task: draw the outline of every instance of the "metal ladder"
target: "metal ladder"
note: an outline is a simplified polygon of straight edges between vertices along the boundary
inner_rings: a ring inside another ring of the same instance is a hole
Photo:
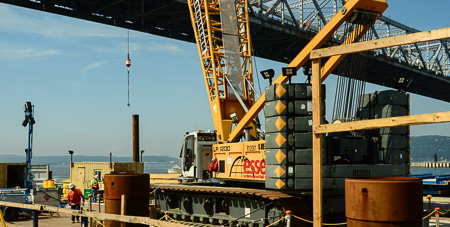
[[[204,29],[204,25],[202,17],[201,7],[200,4],[200,0],[194,0],[194,8],[196,17],[196,21],[197,29],[199,34],[198,34],[200,41],[200,46],[202,53],[202,55],[205,55],[205,53],[207,50],[207,43]]]

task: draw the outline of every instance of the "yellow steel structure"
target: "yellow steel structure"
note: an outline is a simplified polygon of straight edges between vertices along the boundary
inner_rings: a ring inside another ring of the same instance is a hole
[[[246,109],[251,107],[255,103],[254,92],[249,88],[249,84],[253,85],[251,45],[249,29],[248,8],[248,2],[244,0],[232,1],[234,5],[236,16],[237,30],[237,34],[230,34],[238,37],[241,62],[241,72],[243,88],[242,105],[229,87],[227,76],[227,71],[228,63],[225,57],[225,53],[223,41],[221,34],[223,34],[222,24],[220,18],[220,0],[188,0],[192,24],[196,40],[204,78],[211,110],[218,139],[220,143],[227,141],[232,128],[233,120],[230,115],[235,113],[239,120],[245,115]],[[252,135],[256,137],[256,131],[253,126]],[[252,125],[250,120],[247,125]]]
[[[213,146],[213,154],[221,162],[225,164],[224,171],[219,171],[215,177],[222,179],[234,179],[256,181],[265,181],[265,140],[234,143],[240,139],[245,126],[252,126],[252,134],[255,138],[255,128],[253,123],[257,116],[264,106],[265,92],[255,101],[254,93],[249,87],[250,83],[253,87],[253,80],[251,60],[251,51],[248,14],[248,4],[246,0],[234,1],[237,18],[240,54],[242,60],[241,71],[242,79],[245,85],[245,94],[242,98],[245,107],[249,108],[247,113],[234,94],[227,86],[227,63],[224,52],[223,39],[217,36],[223,32],[220,17],[220,0],[188,0],[192,24],[195,35],[212,114],[217,134],[217,139],[219,143]],[[290,63],[287,67],[295,67],[298,71],[310,58],[310,52],[321,47],[356,10],[367,11],[381,15],[387,7],[386,0],[348,0],[338,12],[317,34]],[[322,81],[328,76],[343,59],[346,55],[337,55],[329,58],[322,68]],[[352,33],[342,44],[345,45],[356,42],[368,31],[372,24],[357,25]],[[289,78],[279,74],[272,84],[285,83]],[[233,119],[229,116],[233,113],[237,114],[238,122],[232,131]]]
[[[312,50],[320,48],[334,33],[356,10],[368,11],[382,14],[388,6],[385,0],[348,0],[345,4],[321,30],[316,35],[288,65],[288,67],[294,67],[298,70],[310,59],[309,55]],[[249,110],[248,112],[240,121],[229,136],[228,141],[233,141],[240,136],[244,126],[248,125],[256,116],[264,106],[265,96],[264,92]],[[323,67],[322,80],[323,80],[328,76],[344,57],[343,55],[331,57]],[[365,34],[371,25],[361,25],[352,32],[355,34],[353,39],[348,39],[342,44],[344,45],[358,41],[361,36]],[[273,82],[273,84],[285,83],[289,78],[280,74]]]

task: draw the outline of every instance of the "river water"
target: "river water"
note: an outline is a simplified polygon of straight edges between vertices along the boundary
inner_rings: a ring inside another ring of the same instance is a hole
[[[69,179],[70,175],[70,164],[64,164],[66,165],[58,164],[50,164],[50,170],[51,170],[53,174],[53,178],[59,182],[60,182],[65,179]],[[173,167],[176,164],[172,163],[144,163],[144,173],[168,173],[168,169]]]
[[[69,171],[70,165],[68,164],[63,165],[61,164],[50,164],[50,170],[53,171],[53,178],[59,182],[65,179],[68,179],[70,175]],[[168,173],[167,170],[175,165],[172,163],[144,163],[144,173]],[[428,173],[436,175],[450,175],[450,168],[411,168],[411,175],[425,174],[429,174]]]

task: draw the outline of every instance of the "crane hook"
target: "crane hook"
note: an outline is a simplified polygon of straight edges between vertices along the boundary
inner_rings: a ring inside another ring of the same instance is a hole
[[[129,57],[129,53],[128,53],[126,61],[126,65],[128,74],[128,101],[127,106],[130,107],[129,96],[129,76],[131,63],[131,59]]]

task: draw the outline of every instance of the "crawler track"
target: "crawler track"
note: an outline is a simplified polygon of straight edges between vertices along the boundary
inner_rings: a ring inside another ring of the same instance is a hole
[[[159,185],[154,187],[157,191],[156,196],[159,216],[163,216],[167,210],[173,219],[191,223],[195,226],[206,226],[239,224],[239,226],[255,226],[262,227],[277,221],[284,216],[285,210],[291,210],[295,215],[311,220],[311,209],[310,198],[303,198],[277,191],[262,189],[255,189],[213,186],[195,185],[183,185]],[[303,222],[298,222],[293,226],[311,226],[310,224]],[[280,222],[280,226],[284,223]]]

